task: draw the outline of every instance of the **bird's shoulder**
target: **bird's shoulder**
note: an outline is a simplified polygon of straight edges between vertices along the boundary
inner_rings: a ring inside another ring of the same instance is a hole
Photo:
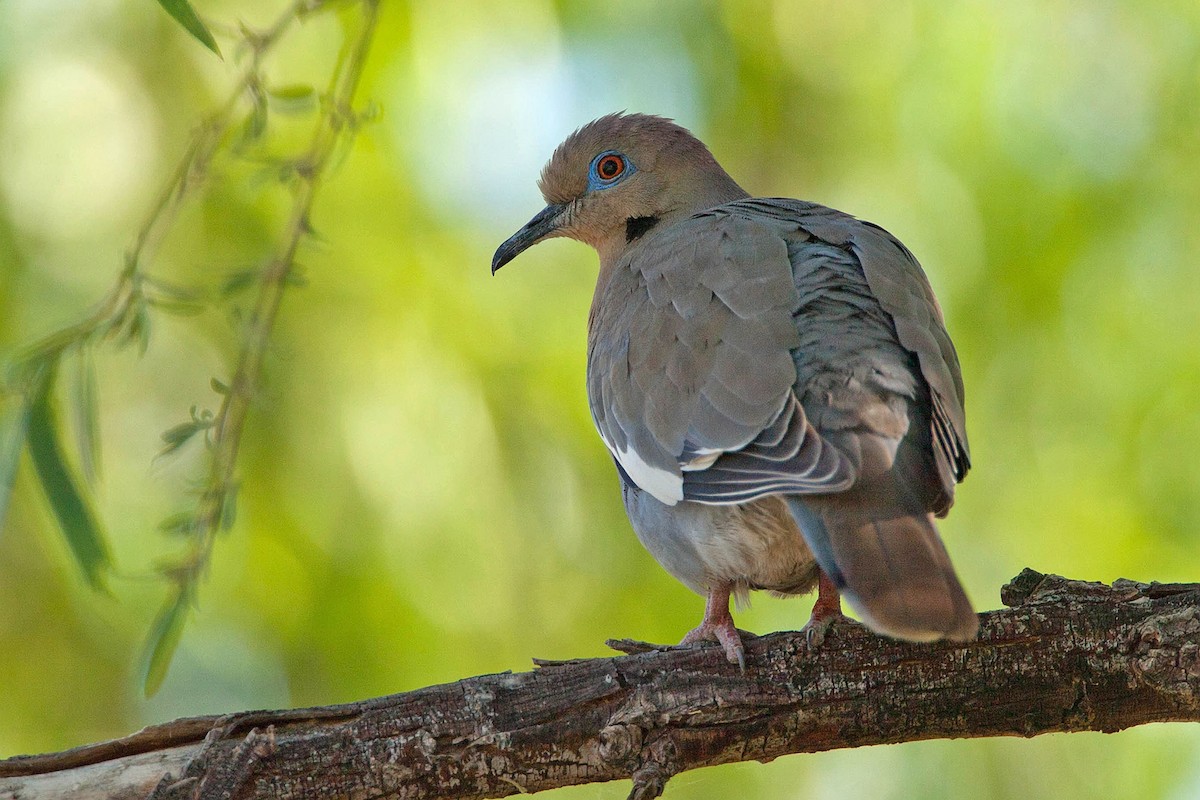
[[[748,317],[785,306],[795,306],[796,296],[788,250],[788,227],[768,217],[741,211],[736,204],[725,204],[656,228],[629,244],[617,257],[614,272],[618,282],[644,284],[651,303],[659,308],[670,306],[686,318],[702,309],[713,295],[739,316]]]
[[[941,321],[941,310],[918,261],[898,239],[876,224],[814,202],[782,197],[750,197],[723,203],[649,230],[646,235],[631,239],[615,260],[625,272],[640,273],[653,279],[666,278],[677,284],[687,282],[719,289],[750,280],[801,276],[808,261],[818,258],[827,260],[832,252],[846,271],[865,275],[866,282],[883,284],[882,293],[888,294],[888,284],[900,284],[907,293],[918,295]],[[789,293],[779,286],[781,297]]]

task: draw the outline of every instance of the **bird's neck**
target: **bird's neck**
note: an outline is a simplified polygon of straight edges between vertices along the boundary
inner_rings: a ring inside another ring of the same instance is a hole
[[[675,199],[670,210],[661,216],[664,222],[672,224],[712,208],[751,196],[714,160],[708,155],[709,162],[706,169],[691,171],[673,181],[672,194]]]
[[[744,199],[751,196],[718,167],[719,172],[711,175],[701,184],[688,187],[688,191],[678,193],[676,200],[665,203],[658,211],[626,217],[621,224],[608,231],[606,236],[594,244],[600,258],[602,273],[623,259],[629,249],[638,247],[643,241],[661,234],[674,225],[699,213],[736,200]]]

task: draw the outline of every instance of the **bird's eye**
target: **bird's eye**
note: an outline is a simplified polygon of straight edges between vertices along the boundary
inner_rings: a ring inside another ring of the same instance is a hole
[[[610,150],[601,153],[594,158],[590,164],[588,178],[588,191],[594,191],[606,189],[616,185],[637,171],[635,165],[623,154],[616,151]]]
[[[609,154],[602,157],[597,163],[596,170],[599,177],[605,181],[610,181],[621,175],[625,169],[625,165],[623,160],[620,156],[613,154]]]

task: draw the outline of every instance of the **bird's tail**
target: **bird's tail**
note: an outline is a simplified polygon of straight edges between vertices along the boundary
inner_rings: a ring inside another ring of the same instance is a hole
[[[953,568],[945,548],[928,513],[886,515],[866,512],[832,497],[790,496],[787,502],[822,570],[830,577],[853,608],[873,631],[897,638],[915,641],[946,639],[965,641],[975,637],[979,621]]]

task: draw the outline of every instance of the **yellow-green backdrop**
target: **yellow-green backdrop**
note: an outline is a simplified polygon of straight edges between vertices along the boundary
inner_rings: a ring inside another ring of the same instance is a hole
[[[178,548],[156,525],[183,504],[204,460],[198,444],[159,459],[160,434],[199,407],[215,407],[210,377],[227,377],[235,352],[229,304],[195,317],[156,317],[148,351],[98,355],[103,477],[94,492],[117,562],[109,596],[90,592],[73,564],[26,462],[0,540],[0,755],[62,749],[182,715],[355,700],[485,672],[528,669],[531,658],[602,656],[606,636],[673,641],[698,621],[703,602],[668,577],[637,544],[623,515],[615,472],[588,419],[583,383],[585,320],[596,266],[593,252],[567,240],[541,245],[492,278],[491,251],[541,206],[534,180],[554,145],[577,125],[620,108],[664,114],[693,129],[750,192],[818,200],[883,225],[911,246],[932,278],[963,361],[974,467],[943,530],[969,592],[981,609],[998,606],[998,587],[1025,566],[1086,579],[1200,580],[1200,4],[1188,0],[640,2],[386,1],[360,96],[381,111],[320,189],[312,222],[320,235],[300,251],[307,286],[289,290],[245,436],[237,527],[223,537],[170,673],[157,697],[143,700],[138,676],[141,642],[166,592],[153,568]],[[149,0],[8,0],[0,6],[0,354],[80,317],[111,283],[129,239],[198,121],[240,74],[235,52],[218,61]],[[1200,730],[1183,725],[1022,740],[931,742],[796,757],[682,774],[667,789],[674,798],[1192,798],[1200,796]],[[280,236],[286,198],[252,162],[223,159],[149,270],[179,283],[210,287],[261,259]],[[279,85],[323,81],[351,13],[312,17],[267,66]],[[797,628],[809,603],[761,598],[737,620],[752,631]],[[206,20],[262,24],[280,4],[245,0],[196,0]],[[561,790],[561,798],[624,797],[624,784]]]

